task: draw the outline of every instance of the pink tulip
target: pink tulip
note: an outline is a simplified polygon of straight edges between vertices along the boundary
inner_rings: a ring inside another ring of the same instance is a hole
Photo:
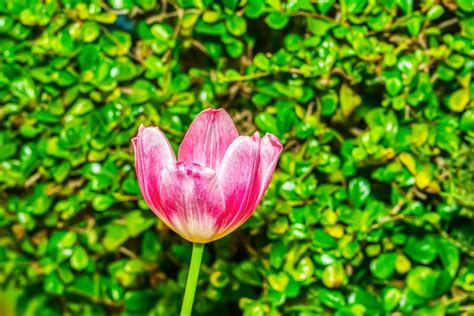
[[[163,222],[184,238],[195,243],[207,243],[223,237],[235,230],[249,218],[259,204],[267,189],[282,149],[282,145],[276,136],[267,133],[262,139],[257,131],[253,136],[239,136],[231,118],[223,109],[209,109],[200,113],[192,123],[180,146],[177,160],[168,140],[158,127],[148,127],[140,126],[138,134],[132,141],[135,151],[135,165],[140,188],[146,203]]]

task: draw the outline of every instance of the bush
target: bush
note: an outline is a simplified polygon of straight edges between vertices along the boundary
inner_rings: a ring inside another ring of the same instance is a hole
[[[472,82],[474,26],[472,2],[463,0],[437,2],[348,0],[342,1],[222,1],[91,0],[7,1],[0,2],[0,228],[0,282],[5,292],[0,300],[16,304],[17,315],[107,315],[176,315],[180,305],[192,246],[167,229],[147,208],[137,187],[130,141],[140,123],[157,125],[168,135],[176,149],[193,117],[205,107],[225,107],[232,115],[241,133],[272,132],[281,138],[286,148],[265,200],[247,224],[228,237],[207,246],[195,306],[196,315],[316,315],[330,312],[342,315],[392,313],[431,315],[468,313],[474,278],[473,195],[474,86]]]

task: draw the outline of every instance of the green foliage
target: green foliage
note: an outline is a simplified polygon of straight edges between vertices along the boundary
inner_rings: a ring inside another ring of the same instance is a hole
[[[380,315],[393,312],[417,315],[459,314],[473,307],[468,295],[474,290],[473,187],[474,156],[473,55],[474,25],[472,1],[332,1],[226,0],[222,1],[90,0],[13,1],[0,1],[0,284],[6,289],[22,289],[0,296],[0,304],[16,301],[17,315],[106,315],[177,315],[181,300],[192,247],[158,221],[141,198],[135,176],[130,142],[140,123],[158,125],[167,134],[176,149],[193,117],[205,107],[224,107],[231,113],[243,134],[259,130],[278,135],[286,147],[265,199],[249,222],[233,234],[206,247],[195,307],[196,315],[271,315]]]

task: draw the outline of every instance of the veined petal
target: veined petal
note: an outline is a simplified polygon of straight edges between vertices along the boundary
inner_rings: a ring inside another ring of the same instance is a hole
[[[260,191],[258,199],[257,204],[261,201],[267,189],[270,182],[279,158],[283,148],[281,143],[279,139],[275,136],[271,134],[267,134],[261,139],[260,154],[260,174],[262,178]]]
[[[156,127],[145,127],[141,125],[137,136],[132,139],[135,155],[135,167],[139,184],[143,197],[150,208],[167,224],[169,224],[168,219],[162,214],[159,199],[160,194],[159,187],[161,180],[161,172],[165,165],[176,162],[175,154],[166,136]]]
[[[253,144],[248,143],[248,139],[236,141],[230,147],[223,162],[222,167],[219,171],[219,178],[226,200],[227,212],[222,217],[219,223],[220,228],[219,232],[214,239],[219,239],[230,233],[240,226],[249,218],[260,202],[266,192],[279,158],[282,151],[282,147],[281,143],[277,137],[271,134],[266,134],[261,140],[257,132],[252,138]],[[256,172],[248,166],[253,166],[251,161],[258,160],[258,168]],[[255,178],[244,184],[247,175],[254,174]],[[244,207],[238,208],[239,201],[239,196],[242,196],[240,200],[247,205]],[[247,196],[242,192],[250,192]],[[227,166],[227,173],[223,170]],[[254,146],[256,141],[259,146]],[[258,153],[253,152],[258,148]],[[235,188],[230,191],[229,188]],[[230,168],[234,165],[234,169]]]
[[[230,116],[222,109],[208,109],[197,115],[188,130],[179,149],[178,156],[178,161],[188,161],[196,163],[202,166],[211,168],[217,170],[229,145],[238,137],[238,133]]]
[[[260,138],[257,132],[253,137],[244,136],[240,136],[231,144],[226,153],[218,172],[219,183],[225,196],[226,211],[219,220],[218,224],[220,228],[219,233],[219,238],[227,234],[244,222],[252,213],[256,206],[256,202],[260,193],[261,183],[259,174],[260,148]],[[234,228],[228,231],[229,226]]]
[[[162,171],[162,180],[160,183],[160,200],[163,211],[170,220],[172,230],[173,229],[184,238],[192,242],[203,243],[211,241],[217,231],[216,221],[224,211],[225,207],[224,198],[218,183],[215,171],[209,168],[203,167],[190,162],[179,162],[181,163],[167,165]]]

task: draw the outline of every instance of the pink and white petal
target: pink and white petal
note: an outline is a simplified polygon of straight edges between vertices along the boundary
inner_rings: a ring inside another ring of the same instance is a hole
[[[172,229],[189,241],[199,243],[206,243],[212,240],[218,229],[216,224],[217,220],[225,210],[225,204],[223,195],[219,186],[215,171],[190,162],[180,162],[180,163],[168,165],[162,172],[162,180],[160,183],[160,201],[163,211],[170,220]]]
[[[219,183],[224,194],[226,206],[226,211],[221,217],[218,222],[220,229],[218,234],[222,236],[231,232],[227,228],[232,227],[236,228],[246,220],[252,213],[255,209],[261,186],[259,173],[260,149],[260,142],[259,135],[255,134],[253,137],[243,136],[239,136],[228,148],[218,172]]]
[[[222,109],[209,109],[203,111],[196,116],[188,130],[179,148],[178,157],[178,161],[188,161],[196,163],[202,166],[211,168],[217,170],[229,145],[238,137],[238,133],[232,120],[228,113]]]
[[[278,161],[280,155],[282,151],[282,147],[281,143],[277,137],[271,134],[267,134],[260,140],[257,132],[252,138],[255,141],[260,141],[259,160],[259,164],[257,175],[257,179],[254,181],[260,185],[256,189],[258,192],[258,196],[254,202],[245,211],[241,213],[239,218],[230,222],[220,224],[221,228],[219,232],[214,239],[219,239],[230,233],[236,229],[246,221],[257,207],[264,195],[267,189]],[[226,192],[224,186],[223,188],[224,192]]]
[[[260,173],[262,178],[261,183],[261,187],[258,199],[257,204],[261,201],[268,187],[282,151],[283,147],[279,139],[275,136],[271,134],[267,134],[261,139],[260,156]]]
[[[162,218],[166,224],[170,224],[167,218],[161,215],[161,209],[159,199],[159,184],[161,181],[161,172],[165,165],[176,162],[175,154],[166,136],[156,127],[145,127],[141,125],[137,136],[132,139],[135,155],[135,167],[140,188],[143,196],[147,204],[152,210],[156,214]]]

